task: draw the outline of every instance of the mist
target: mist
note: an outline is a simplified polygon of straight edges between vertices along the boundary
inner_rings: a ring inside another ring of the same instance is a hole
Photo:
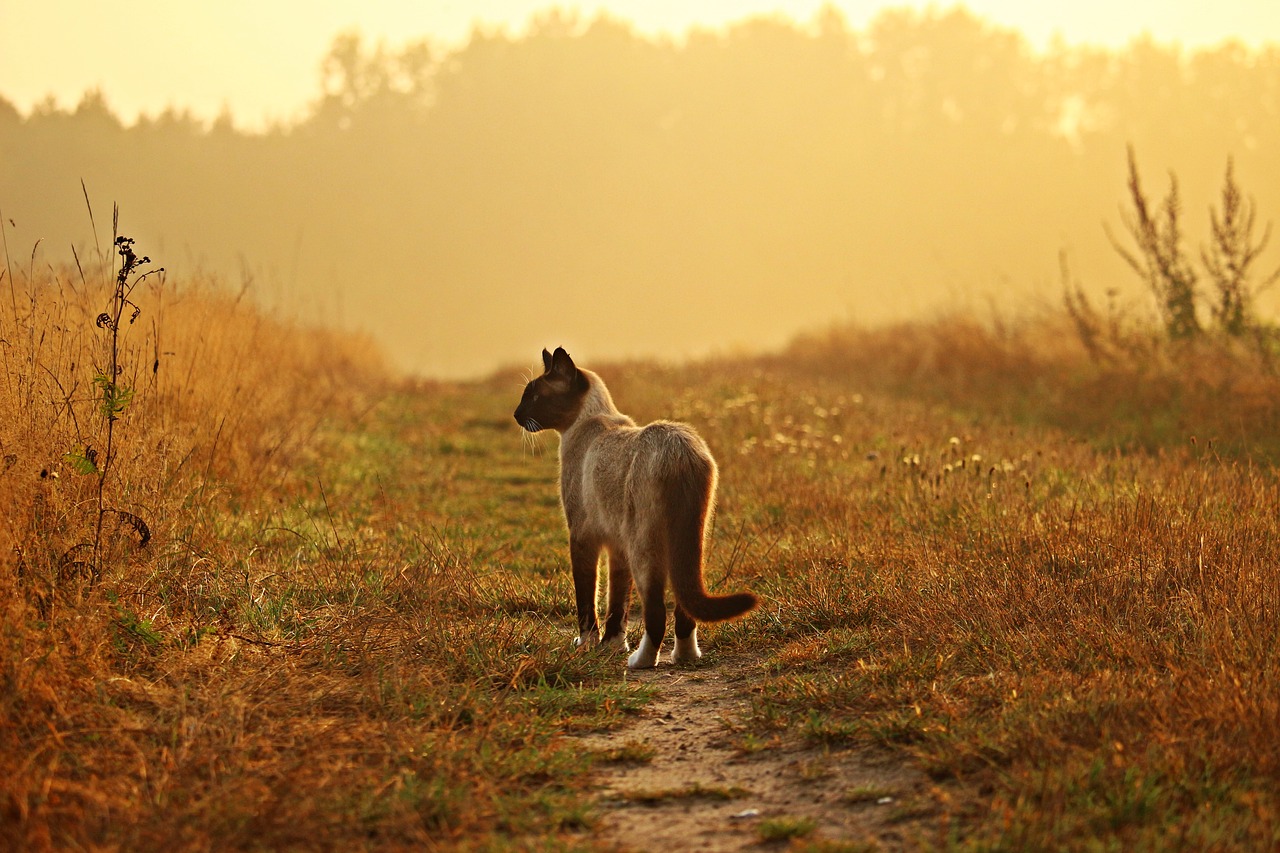
[[[1143,290],[1106,239],[1103,223],[1117,224],[1125,194],[1126,146],[1132,145],[1154,195],[1177,173],[1191,245],[1207,237],[1207,215],[1229,158],[1265,223],[1280,211],[1280,48],[1252,51],[1234,43],[1194,53],[1141,40],[1120,52],[1062,45],[1037,54],[1020,35],[960,12],[886,12],[859,32],[831,11],[809,26],[766,17],[676,40],[642,36],[621,21],[547,13],[520,36],[478,32],[462,47],[443,51],[418,43],[394,51],[339,34],[318,74],[317,97],[302,119],[261,132],[240,132],[229,116],[209,125],[177,110],[124,125],[110,110],[110,93],[88,93],[74,110],[45,105],[25,115],[0,100],[0,202],[10,266],[53,264],[95,252],[82,179],[104,244],[115,203],[123,231],[177,279],[210,274],[291,317],[373,335],[396,365],[410,373],[461,378],[534,361],[542,346],[565,345],[585,362],[634,357],[670,359],[778,346],[799,332],[847,322],[874,324],[958,310],[1018,312],[1059,303],[1059,254],[1064,250],[1087,290],[1121,292],[1140,303]]]

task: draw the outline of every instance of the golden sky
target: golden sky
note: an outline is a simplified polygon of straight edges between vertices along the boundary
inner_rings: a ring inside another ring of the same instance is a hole
[[[535,13],[555,3],[544,0],[221,0],[5,0],[0,7],[0,95],[24,111],[50,95],[62,106],[73,106],[86,89],[102,89],[113,109],[127,120],[175,105],[207,119],[228,108],[240,127],[295,117],[318,92],[319,62],[337,32],[354,30],[394,47],[424,38],[448,45],[463,41],[476,21],[519,34]],[[1280,43],[1280,0],[968,0],[968,9],[996,23],[1022,30],[1035,48],[1044,47],[1057,34],[1069,42],[1120,46],[1146,32],[1159,41],[1201,48],[1233,37],[1255,47],[1265,42]],[[600,9],[632,22],[643,32],[681,34],[692,25],[717,27],[755,14],[782,14],[801,22],[809,22],[823,5],[835,5],[854,29],[862,28],[885,6],[924,8],[951,4],[854,0],[825,4],[816,0],[615,0],[557,4],[592,16]]]

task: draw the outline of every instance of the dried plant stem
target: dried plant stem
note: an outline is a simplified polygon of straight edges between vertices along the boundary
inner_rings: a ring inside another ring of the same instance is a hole
[[[93,575],[99,577],[102,569],[102,542],[104,518],[109,509],[106,504],[106,486],[116,454],[115,429],[116,422],[128,404],[133,392],[119,385],[118,379],[123,369],[121,363],[121,325],[125,320],[126,307],[132,307],[133,311],[126,322],[133,323],[140,311],[130,298],[134,289],[149,276],[163,272],[163,268],[137,276],[138,268],[151,262],[149,258],[138,256],[133,249],[133,239],[118,234],[118,207],[113,212],[114,245],[120,260],[115,277],[109,309],[97,317],[96,325],[108,332],[106,368],[97,378],[101,394],[101,411],[106,423],[105,444],[100,465],[95,464],[97,475],[95,528],[93,546]]]

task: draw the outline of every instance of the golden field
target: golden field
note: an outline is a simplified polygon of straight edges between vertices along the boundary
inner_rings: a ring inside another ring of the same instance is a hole
[[[0,316],[3,361],[0,484],[0,841],[14,849],[592,849],[598,810],[591,769],[602,757],[574,748],[571,734],[624,728],[654,691],[624,677],[621,657],[572,650],[574,611],[556,488],[554,438],[525,442],[511,417],[523,379],[520,367],[468,384],[397,379],[367,342],[270,318],[216,284],[132,275],[117,329],[94,320],[114,304],[116,266],[108,253],[79,270],[7,269]],[[704,667],[739,666],[752,679],[750,710],[731,727],[748,761],[786,731],[824,748],[866,743],[926,773],[933,788],[911,813],[911,846],[968,849],[1255,848],[1279,844],[1280,720],[1280,486],[1275,475],[1278,381],[1265,345],[1153,344],[1104,365],[1089,359],[1061,316],[998,325],[960,316],[878,330],[838,329],[800,339],[779,353],[677,365],[580,363],[604,375],[620,408],[642,421],[666,416],[695,424],[720,460],[722,488],[706,573],[712,588],[753,588],[765,602],[745,620],[706,629]],[[864,843],[799,837],[796,848],[867,849]],[[108,377],[113,340],[120,371]]]

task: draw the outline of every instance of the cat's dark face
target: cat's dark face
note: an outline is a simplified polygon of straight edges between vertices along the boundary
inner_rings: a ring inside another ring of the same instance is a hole
[[[576,420],[589,386],[588,378],[577,369],[569,355],[560,347],[552,354],[543,350],[544,374],[527,383],[514,416],[519,426],[532,433],[546,429],[565,430]]]

